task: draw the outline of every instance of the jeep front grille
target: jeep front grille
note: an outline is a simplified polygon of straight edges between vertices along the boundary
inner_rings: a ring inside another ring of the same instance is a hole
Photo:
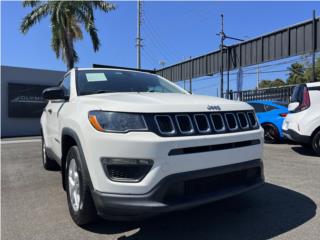
[[[256,127],[258,125],[257,122],[256,117],[254,113],[255,112],[248,112],[247,115],[249,119],[250,123],[251,126]]]
[[[167,115],[155,115],[154,118],[158,129],[161,134],[166,135],[171,135],[175,134],[175,128],[173,124],[173,122],[171,116]]]
[[[215,114],[211,114],[211,122],[213,125],[213,129],[214,127],[215,132],[223,132],[225,131],[225,127],[222,115],[218,113],[213,113]]]
[[[249,124],[246,114],[242,112],[238,112],[240,113],[237,113],[237,115],[239,122],[240,126],[242,129],[246,129],[249,128]]]
[[[195,113],[187,113],[145,114],[146,121],[150,130],[161,136],[187,136],[215,134],[253,130],[258,128],[259,126],[253,111],[238,111],[234,112],[217,112],[213,113],[209,112]]]
[[[205,114],[194,114],[194,120],[196,124],[197,128],[197,130],[201,133],[208,133],[212,130],[211,129],[208,118],[207,117]]]
[[[175,116],[176,120],[179,130],[182,134],[192,134],[194,131],[193,125],[189,116],[190,115],[184,114],[182,115],[177,115]]]
[[[232,113],[225,113],[224,116],[225,114],[226,123],[227,121],[227,126],[230,131],[234,131],[238,129],[238,126],[235,115]]]

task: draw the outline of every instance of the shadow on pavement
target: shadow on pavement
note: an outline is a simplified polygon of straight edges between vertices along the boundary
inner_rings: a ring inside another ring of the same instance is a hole
[[[101,221],[86,228],[86,230],[102,234],[112,234],[130,231],[129,233],[125,233],[118,240],[149,239],[182,239],[184,240],[193,239],[268,239],[286,232],[306,222],[315,216],[316,210],[316,205],[311,199],[304,195],[294,191],[275,185],[266,183],[262,188],[234,197],[190,210],[159,216],[142,222],[130,223]]]
[[[311,147],[309,148],[301,146],[294,146],[296,147],[292,147],[292,150],[301,155],[306,156],[317,156]]]

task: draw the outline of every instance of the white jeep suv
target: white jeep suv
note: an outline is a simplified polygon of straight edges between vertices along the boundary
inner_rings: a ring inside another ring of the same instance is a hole
[[[263,131],[256,119],[254,111],[251,106],[245,103],[211,97],[192,95],[162,77],[150,73],[123,69],[92,68],[88,69],[73,69],[67,73],[59,86],[44,90],[43,96],[49,100],[41,118],[43,138],[43,164],[45,169],[61,168],[63,186],[66,191],[70,214],[77,225],[89,224],[97,215],[110,219],[135,219],[175,210],[185,209],[217,200],[247,191],[263,184],[264,180],[262,159]]]

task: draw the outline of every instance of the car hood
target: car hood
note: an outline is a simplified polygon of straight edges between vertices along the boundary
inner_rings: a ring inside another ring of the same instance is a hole
[[[138,112],[145,113],[168,112],[195,112],[218,111],[252,110],[251,106],[243,102],[237,101],[233,101],[215,97],[197,95],[172,93],[128,93],[114,93],[96,94],[83,96],[79,96],[78,99],[82,104],[87,105],[93,110],[115,111],[124,112]]]

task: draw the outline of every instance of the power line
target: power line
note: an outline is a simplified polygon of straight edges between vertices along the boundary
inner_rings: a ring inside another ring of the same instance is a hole
[[[177,55],[178,51],[171,48],[171,50],[168,46],[162,39],[158,33],[157,29],[158,29],[154,24],[153,22],[152,24],[151,18],[147,17],[147,14],[145,14],[146,17],[144,19],[146,24],[145,25],[154,36],[157,42],[158,41],[160,45],[162,45],[164,50],[168,53],[174,58],[180,59],[179,55],[184,55],[182,54],[178,54]]]
[[[151,55],[153,54],[151,54],[144,48],[142,48],[142,51],[147,58],[148,58],[150,62],[148,63],[152,62],[153,67],[156,67],[158,63],[157,64],[157,60]]]
[[[275,66],[283,65],[293,63],[299,63],[303,64],[303,62],[309,60],[307,59],[312,57],[310,56],[306,56],[305,60],[304,58],[303,60],[300,56],[298,59],[292,59],[287,61],[276,63],[265,65],[259,65],[260,70],[262,68],[267,68]],[[257,68],[253,66],[252,66],[248,67],[247,66],[246,70],[252,70]],[[320,53],[318,54],[316,55],[319,56],[320,54]]]
[[[149,42],[153,45],[155,49],[162,50],[164,49],[158,41],[154,34],[150,31],[149,30],[149,35],[153,35],[150,37],[154,40],[147,41]],[[159,53],[164,60],[176,61],[175,60],[171,58],[173,57],[167,55],[167,54],[164,53],[164,51],[159,51]],[[145,26],[147,26],[146,24]],[[150,39],[149,37],[148,39]]]
[[[146,20],[145,28],[146,26],[145,31],[151,35],[151,39],[150,42],[159,50],[163,50],[158,52],[163,53],[160,55],[166,54],[166,58],[173,62],[174,62],[179,58],[172,53],[171,52],[168,48],[160,39],[154,30],[153,31],[150,24],[149,26]],[[154,45],[156,44],[157,46]]]

